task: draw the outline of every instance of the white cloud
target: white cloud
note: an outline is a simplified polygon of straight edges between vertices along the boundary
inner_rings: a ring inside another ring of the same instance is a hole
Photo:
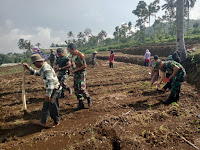
[[[194,8],[191,9],[190,15],[190,19],[200,19],[200,15],[199,11],[200,7],[200,1],[197,1],[194,7]]]
[[[37,27],[33,29],[28,32],[24,31],[24,30],[14,27],[14,24],[10,20],[6,20],[4,23],[8,25],[4,28],[1,27],[0,30],[0,53],[17,52],[22,52],[22,51],[18,49],[18,44],[17,46],[18,40],[22,38],[26,40],[30,40],[33,45],[35,46],[36,43],[41,43],[41,45],[43,48],[47,48],[52,44],[50,43],[63,44],[65,39],[63,38],[62,40],[61,38],[57,36],[52,36],[52,30],[49,28],[41,27]],[[64,32],[59,31],[59,33],[63,33],[64,34]],[[10,29],[8,29],[12,27],[13,27],[15,28]],[[63,36],[65,35],[61,35],[61,37],[65,37]],[[34,33],[31,33],[32,32]]]

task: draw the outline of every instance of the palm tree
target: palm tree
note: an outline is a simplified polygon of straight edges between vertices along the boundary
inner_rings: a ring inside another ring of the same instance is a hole
[[[19,49],[24,50],[24,55],[25,53],[25,44],[26,46],[25,41],[24,39],[19,39],[18,44]],[[25,58],[25,55],[24,56]]]
[[[189,18],[190,8],[193,8],[196,2],[196,0],[185,0],[185,6],[187,9],[187,18],[188,16],[187,21],[187,38],[189,35]]]
[[[74,36],[73,32],[71,31],[69,31],[68,33],[68,37],[69,39],[70,37],[71,41]]]
[[[181,51],[180,52],[180,56],[181,62],[185,60],[186,60],[187,56],[187,55],[185,47],[184,34],[184,25],[183,27],[184,23],[183,25],[184,15],[184,0],[177,0],[176,11],[177,9],[176,13],[177,25],[177,50]]]
[[[116,26],[115,28],[115,32],[113,34],[116,40],[118,40],[118,45],[119,43],[119,26]]]
[[[78,40],[78,42],[77,42],[80,47],[82,48],[83,44],[83,40],[85,35],[81,32],[79,32],[77,36]]]
[[[81,32],[79,32],[77,36],[78,39],[83,39],[85,35]]]
[[[37,46],[38,46],[38,49],[41,45],[42,44],[38,43],[34,45]]]
[[[28,58],[31,54],[32,53],[31,50],[33,47],[33,46],[30,41],[29,39],[29,41],[25,40],[25,48],[27,51],[26,50],[26,55]]]
[[[90,28],[86,28],[84,31],[85,36],[88,38],[90,37],[88,36],[92,36],[92,30]]]

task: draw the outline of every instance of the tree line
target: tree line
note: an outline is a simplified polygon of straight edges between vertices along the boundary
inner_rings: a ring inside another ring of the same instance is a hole
[[[160,7],[160,0],[153,0],[149,5],[144,1],[139,1],[136,8],[132,11],[133,15],[138,16],[134,28],[131,21],[127,22],[115,27],[113,34],[113,38],[107,37],[107,32],[104,30],[102,30],[96,35],[93,34],[91,29],[87,27],[84,31],[80,31],[76,36],[72,31],[67,31],[67,39],[65,40],[65,44],[53,43],[49,47],[66,47],[70,42],[76,44],[77,48],[84,52],[84,51],[97,48],[104,47],[112,45],[116,45],[129,43],[134,41],[137,44],[149,43],[147,42],[149,41],[158,43],[158,41],[162,42],[166,39],[171,39],[175,40],[177,32],[177,25],[176,10],[177,4],[179,0],[165,0],[165,4]],[[190,10],[194,7],[196,0],[180,0],[184,2],[184,21],[185,35],[189,36],[196,34],[200,35],[200,21],[193,21],[190,25]],[[19,39],[18,44],[19,49],[24,50],[24,54],[26,59],[31,53],[31,49],[36,46],[39,48],[41,45],[41,43],[37,43],[33,46],[30,40],[23,39]],[[161,10],[165,12],[163,16],[158,16],[158,12]],[[152,24],[152,17],[154,17],[154,21]],[[135,29],[135,32],[132,30]]]

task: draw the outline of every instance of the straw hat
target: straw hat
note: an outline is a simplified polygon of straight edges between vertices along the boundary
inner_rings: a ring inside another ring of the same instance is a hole
[[[99,53],[96,51],[92,52],[95,53]]]
[[[46,59],[44,59],[38,54],[33,54],[31,57],[31,59],[32,63],[44,61]]]

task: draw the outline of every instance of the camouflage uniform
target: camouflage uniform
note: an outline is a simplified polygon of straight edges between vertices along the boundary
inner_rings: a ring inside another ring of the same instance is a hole
[[[50,64],[53,69],[55,58],[55,54],[51,53],[49,58],[50,60]]]
[[[179,100],[179,95],[181,87],[181,85],[184,80],[184,78],[186,74],[185,70],[181,64],[174,61],[168,61],[164,62],[164,65],[162,70],[160,71],[166,72],[166,71],[170,73],[173,73],[173,69],[175,65],[181,68],[179,70],[178,72],[174,77],[172,80],[171,88],[171,92],[169,98],[170,99],[173,101],[175,101],[175,102]]]
[[[89,97],[90,99],[90,96],[86,89],[86,71],[85,69],[81,71],[79,71],[74,73],[74,86],[75,94],[78,100],[83,100],[83,97],[88,99]],[[84,63],[86,63],[84,55],[80,52],[78,50],[78,54],[71,57],[71,61],[73,69],[74,70],[81,67]]]
[[[62,90],[61,97],[64,97],[64,89],[67,89],[71,95],[71,90],[67,83],[67,80],[69,76],[69,69],[61,69],[63,70],[59,70],[58,79],[61,84],[63,88]],[[63,57],[58,57],[58,59],[56,61],[56,65],[60,66],[58,67],[61,68],[67,65],[67,62],[69,62],[69,58],[65,56],[61,56]]]

